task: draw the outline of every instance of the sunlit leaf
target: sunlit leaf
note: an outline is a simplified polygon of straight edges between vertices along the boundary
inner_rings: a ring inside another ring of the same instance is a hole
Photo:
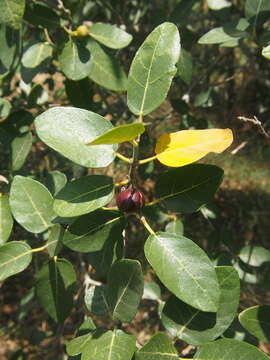
[[[32,143],[32,136],[31,132],[28,132],[15,137],[11,144],[11,157],[12,169],[15,171],[19,170],[23,165],[31,149]]]
[[[161,135],[158,139],[155,150],[158,160],[165,165],[175,167],[183,166],[194,162],[202,158],[211,152],[220,153],[224,151],[232,143],[233,139],[232,131],[229,129],[206,129],[204,130],[184,130],[173,133]]]
[[[168,337],[164,334],[162,333],[158,333],[153,336],[150,339],[147,343],[136,352],[135,356],[135,360],[175,360],[179,359],[177,352],[175,348],[172,344]]]
[[[88,145],[112,144],[114,144],[132,140],[145,131],[144,125],[141,123],[136,122],[138,123],[134,123],[126,125],[122,125],[115,127],[91,142]]]
[[[20,27],[24,13],[25,7],[25,0],[1,0],[0,3],[0,22],[1,24],[5,23],[12,27],[12,28],[17,29]]]
[[[242,326],[252,334],[260,340],[266,342],[270,343],[270,305],[257,305],[246,309],[239,314],[239,320]]]
[[[8,239],[10,235],[13,225],[13,220],[10,209],[9,203],[9,199],[8,195],[5,195],[0,193],[0,245],[3,245]]]
[[[250,246],[248,245],[243,247],[240,251],[239,256],[242,261],[247,264],[253,266],[258,267],[262,265],[262,264],[266,262],[270,262],[270,252],[269,250],[259,246]]]
[[[52,56],[53,49],[51,45],[48,43],[44,42],[40,42],[31,46],[27,49],[23,55],[22,59],[22,63],[24,67],[31,68],[35,68],[40,65],[43,61]]]
[[[123,30],[113,25],[100,23],[96,23],[89,28],[89,32],[91,37],[108,47],[114,49],[118,49],[126,47],[130,43],[132,39],[132,35],[129,34]]]

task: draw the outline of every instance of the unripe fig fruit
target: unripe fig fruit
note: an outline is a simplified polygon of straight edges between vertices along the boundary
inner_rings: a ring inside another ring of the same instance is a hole
[[[143,208],[145,204],[145,200],[144,196],[140,191],[133,187],[130,187],[130,188],[123,190],[118,194],[116,199],[117,205],[119,209],[120,210],[128,213],[137,212]]]
[[[89,31],[88,27],[84,25],[80,25],[76,30],[76,35],[79,37],[85,37],[89,35]]]

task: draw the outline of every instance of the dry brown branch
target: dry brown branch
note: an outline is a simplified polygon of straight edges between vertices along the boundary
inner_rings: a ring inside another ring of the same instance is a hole
[[[261,120],[260,122],[256,116],[253,116],[253,118],[248,118],[244,116],[238,116],[237,118],[242,121],[246,122],[250,122],[254,124],[259,129],[260,133],[266,137],[268,140],[270,137],[270,136],[266,131],[262,125]]]

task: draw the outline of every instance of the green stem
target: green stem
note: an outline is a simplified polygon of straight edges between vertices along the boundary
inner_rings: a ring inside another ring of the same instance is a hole
[[[156,234],[153,229],[152,229],[150,225],[147,221],[143,215],[142,217],[138,217],[139,219],[151,235],[156,235]]]

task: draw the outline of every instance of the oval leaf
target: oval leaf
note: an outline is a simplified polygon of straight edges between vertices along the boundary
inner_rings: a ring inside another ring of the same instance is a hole
[[[10,197],[10,205],[12,213],[18,223],[27,230],[34,233],[39,233],[45,231],[52,225],[51,220],[55,215],[53,211],[53,199],[50,193],[44,185],[30,178],[17,175],[15,176],[11,186]]]
[[[31,149],[32,145],[32,135],[30,131],[26,133],[16,137],[12,142],[11,145],[11,157],[12,169],[15,171],[19,170],[23,165]]]
[[[167,209],[177,212],[186,213],[191,213],[198,210],[202,206],[212,199],[222,180],[223,176],[223,170],[215,166],[202,164],[195,164],[176,169],[170,170],[159,177],[156,184],[156,193],[160,203],[165,205]]]
[[[112,267],[109,274],[108,280],[106,297],[112,316],[113,320],[119,320],[123,322],[129,322],[135,317],[139,303],[143,294],[143,290],[144,286],[141,266],[139,262],[135,260],[124,259],[116,262]]]
[[[270,305],[258,305],[249,308],[241,312],[239,316],[239,320],[242,326],[247,330],[253,335],[257,337],[259,340],[270,343]]]
[[[12,230],[13,224],[13,220],[10,209],[9,203],[9,199],[8,195],[5,195],[0,193],[0,245],[3,245],[8,239]]]
[[[205,156],[210,152],[219,153],[223,152],[228,146],[230,146],[233,140],[233,136],[230,129],[207,129],[205,130],[184,130],[160,136],[157,142],[155,150],[158,160],[165,165],[175,167],[183,166],[194,162]]]
[[[100,115],[86,110],[70,107],[56,107],[46,111],[37,117],[35,121],[36,129],[39,137],[49,146],[71,160],[80,165],[88,167],[104,167],[108,165],[114,160],[115,156],[114,147],[111,145],[102,145],[94,147],[90,147],[86,145],[98,136],[111,129],[112,125]]]
[[[53,195],[55,195],[66,185],[67,181],[66,175],[60,171],[54,170],[55,171],[50,171],[46,174],[45,179],[45,184],[46,186]]]
[[[63,322],[67,316],[68,316],[73,304],[73,292],[76,281],[76,274],[71,263],[65,259],[57,259],[57,261],[51,259],[47,264],[43,265],[37,276],[36,287],[36,293],[40,303],[51,317],[57,322]]]
[[[136,352],[135,356],[135,360],[175,360],[179,359],[177,352],[175,348],[165,334],[161,333],[158,333],[151,337],[151,338],[147,343]]]
[[[35,68],[40,65],[43,61],[52,56],[53,49],[51,45],[49,43],[45,42],[40,42],[31,46],[27,49],[23,55],[22,60],[22,64],[27,68]]]
[[[262,25],[263,23],[269,19],[270,13],[270,4],[268,0],[246,0],[245,3],[245,16],[248,20],[254,27]]]
[[[190,240],[180,235],[176,236],[168,233],[159,233],[149,236],[145,244],[145,255],[147,259],[156,272],[159,278],[170,291],[183,301],[199,310],[213,312],[217,311],[220,292],[217,277],[213,266],[206,254],[200,247]]]
[[[160,105],[164,100],[170,87],[173,78],[177,70],[175,65],[178,60],[180,52],[180,37],[177,27],[171,23],[163,23],[154,29],[141,46],[137,52],[132,62],[128,77],[127,93],[128,97],[128,107],[133,113],[140,116],[148,114]]]
[[[66,351],[70,356],[74,356],[79,354],[82,353],[83,350],[88,344],[92,339],[93,333],[93,331],[90,332],[84,335],[77,337],[73,339],[67,343]]]
[[[91,68],[89,74],[89,78],[99,85],[104,87],[110,90],[119,91],[125,91],[127,87],[127,78],[125,72],[123,68],[118,61],[118,60],[104,50],[95,40],[89,39],[87,46],[92,55],[91,62]]]
[[[62,70],[66,76],[68,78],[75,81],[80,80],[88,76],[90,72],[91,68],[91,55],[89,50],[86,46],[86,42],[78,40],[70,39],[64,46],[59,56],[59,60],[60,64]]]
[[[121,330],[107,331],[105,332],[101,329],[97,329],[93,336],[92,340],[82,349],[82,353],[81,360],[96,360],[97,358],[96,354],[98,354],[98,360],[131,360],[136,348],[135,344],[136,340],[135,336],[126,334]]]
[[[220,360],[237,360],[241,359],[264,360],[269,360],[269,357],[261,351],[256,347],[245,342],[237,340],[231,339],[223,339],[203,345],[199,348],[194,357],[194,359],[199,360],[217,360],[217,359],[217,354],[221,354],[218,357]]]
[[[109,309],[106,298],[105,291],[105,287],[103,286],[91,286],[91,287],[85,290],[85,296],[84,298],[87,309],[94,315],[98,316],[102,316],[106,315],[109,311]]]
[[[109,238],[112,240],[115,239],[116,241],[122,237],[122,233],[124,226],[123,216],[118,212],[97,210],[89,214],[79,217],[68,229],[65,233],[63,241],[64,245],[75,251],[84,252],[100,251]]]
[[[118,49],[123,48],[129,45],[129,44],[132,40],[132,35],[129,34],[123,30],[113,25],[107,24],[98,23],[93,25],[89,28],[89,30],[90,36],[101,43],[110,48],[114,49]]]
[[[2,281],[9,277],[22,271],[29,265],[32,259],[32,254],[31,249],[25,242],[19,241],[13,241],[5,244],[0,247],[0,281]]]
[[[175,235],[183,235],[184,231],[184,226],[181,220],[179,219],[174,219],[174,220],[168,223],[165,228],[165,232],[174,234]]]
[[[70,217],[77,216],[91,212],[107,204],[112,198],[114,194],[114,186],[111,177],[100,175],[89,175],[78,179],[66,184],[56,195],[53,207],[57,214],[62,217]]]
[[[238,273],[233,267],[228,266],[216,267],[216,271],[221,291],[217,312],[216,314],[204,312],[198,310],[190,306],[173,296],[169,298],[164,307],[162,314],[162,322],[169,333],[174,337],[178,337],[188,343],[196,346],[215,339],[224,333],[234,319],[239,304],[240,284]]]
[[[25,0],[6,0],[1,2],[0,21],[1,25],[3,23],[9,24],[8,25],[15,29],[19,29],[21,24],[24,13],[25,7]]]
[[[260,267],[263,263],[268,262],[270,262],[270,251],[262,247],[258,246],[251,246],[247,245],[242,248],[239,255],[240,259],[245,263],[252,266],[256,267]]]
[[[99,137],[87,145],[113,144],[114,144],[132,140],[145,131],[144,125],[141,123],[136,122],[138,123],[127,124],[129,125],[123,125],[115,127]]]

